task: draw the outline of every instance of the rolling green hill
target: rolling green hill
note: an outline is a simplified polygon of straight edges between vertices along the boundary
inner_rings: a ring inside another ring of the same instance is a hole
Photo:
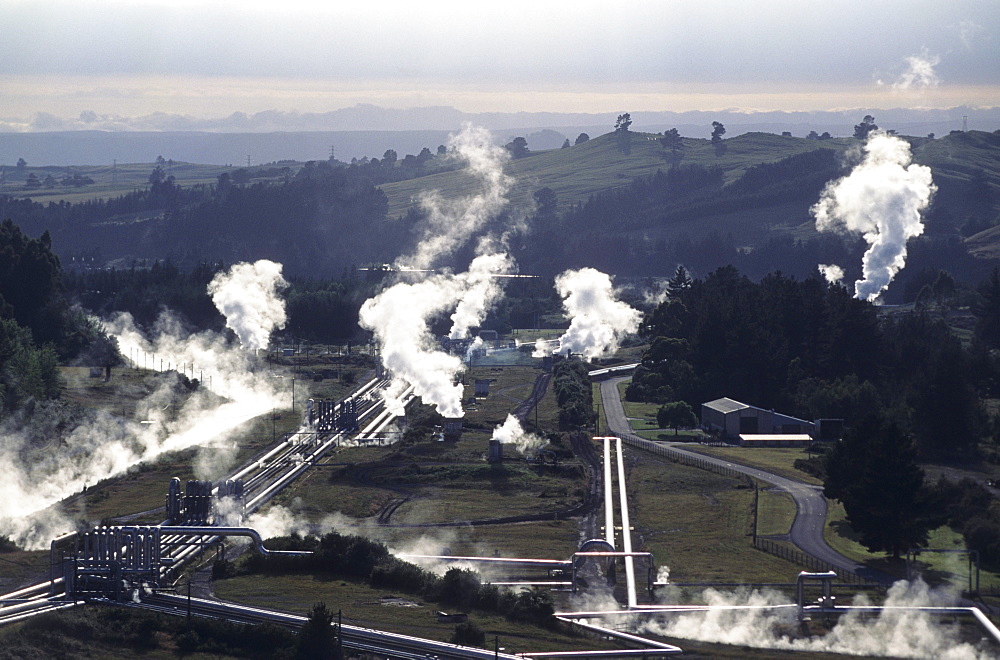
[[[621,186],[640,176],[647,176],[669,167],[665,157],[669,153],[658,143],[656,134],[632,133],[630,154],[623,153],[614,134],[610,133],[568,148],[533,153],[526,157],[508,162],[506,172],[516,180],[510,199],[516,203],[525,203],[533,192],[543,187],[549,187],[557,194],[561,208],[585,202],[592,194]],[[842,150],[857,142],[848,138],[820,141],[761,133],[748,133],[725,141],[727,149],[725,155],[717,156],[709,139],[684,138],[683,165],[717,166],[723,169],[726,182],[734,181],[753,165],[775,161],[819,148]],[[388,197],[390,217],[403,216],[424,191],[437,190],[447,197],[475,194],[475,181],[463,172],[455,171],[380,186]]]
[[[556,250],[540,251],[532,269],[542,262],[593,261],[596,246],[609,257],[605,267],[627,272],[650,272],[658,261],[696,262],[698,256],[686,256],[681,249],[663,251],[649,246],[691,239],[699,252],[702,241],[718,235],[729,240],[729,248],[748,254],[769,241],[807,241],[819,238],[808,208],[817,201],[825,182],[847,173],[861,144],[854,138],[816,140],[750,132],[724,141],[726,152],[718,156],[710,140],[685,138],[681,165],[721,169],[723,188],[684,197],[685,187],[671,192],[656,190],[657,182],[637,189],[632,182],[669,169],[668,154],[654,134],[632,133],[630,154],[623,153],[614,134],[610,133],[568,148],[535,153],[508,163],[505,170],[515,181],[509,196],[514,206],[531,209],[531,193],[546,186],[556,193],[560,210],[568,221],[560,226],[535,224],[534,229],[563,236]],[[952,134],[936,139],[909,137],[915,162],[931,167],[938,190],[925,218],[927,242],[959,242],[944,262],[930,256],[918,260],[919,268],[943,268],[961,276],[979,278],[981,268],[970,262],[956,263],[956,249],[980,259],[997,259],[1000,253],[1000,148],[1000,134],[972,131]],[[390,217],[401,217],[417,203],[422,192],[436,190],[448,197],[475,194],[476,182],[463,172],[455,171],[380,186],[387,197]],[[844,155],[821,168],[817,159],[795,158],[821,149]],[[584,224],[570,210],[601,195],[612,197],[583,213]],[[762,272],[783,267],[779,254],[759,254]],[[741,257],[719,253],[716,260],[732,262]],[[760,165],[777,164],[772,172],[761,172]],[[802,267],[816,257],[803,257]]]
[[[527,215],[529,231],[511,243],[510,249],[524,271],[544,275],[586,265],[618,274],[644,277],[669,275],[679,262],[701,275],[728,263],[755,278],[778,269],[801,278],[815,271],[817,262],[860,266],[863,241],[817,234],[810,211],[827,182],[847,173],[861,144],[853,138],[815,140],[752,132],[724,140],[720,151],[707,139],[684,138],[677,168],[655,134],[635,133],[626,152],[613,132],[567,148],[532,153],[505,164],[514,184],[509,196],[513,212]],[[0,213],[36,236],[49,229],[56,249],[109,263],[170,258],[184,267],[203,262],[267,258],[285,262],[289,272],[332,275],[364,262],[387,263],[410,251],[422,231],[420,214],[408,215],[424,192],[434,191],[451,200],[478,192],[476,180],[460,170],[439,171],[445,163],[434,157],[417,167],[368,162],[344,168],[324,161],[231,171],[229,183],[198,188],[197,183],[215,184],[224,170],[176,163],[169,170],[178,181],[157,191],[146,186],[152,165],[119,166],[113,183],[108,168],[73,168],[53,177],[78,173],[95,181],[79,188],[54,184],[31,195],[39,202],[113,196],[114,182],[123,192],[142,189],[121,201],[56,206],[2,198],[6,191],[23,198],[23,171],[17,173],[19,191],[0,189]],[[980,282],[1000,253],[1000,134],[974,131],[935,138],[909,138],[916,162],[932,166],[938,191],[925,219],[925,235],[913,241],[907,271],[898,280],[941,268],[963,281]],[[555,205],[535,210],[533,194],[544,187],[555,192]],[[456,254],[444,267],[462,268],[470,254]]]
[[[29,198],[40,203],[61,202],[75,203],[88,201],[96,198],[107,199],[148,187],[150,175],[157,163],[126,163],[114,167],[103,165],[26,167],[22,173],[8,166],[0,179],[0,195]],[[181,162],[174,162],[166,170],[166,174],[174,177],[177,184],[186,187],[202,184],[216,184],[218,175],[236,169],[230,166],[205,165]],[[50,175],[58,181],[75,174],[92,179],[92,184],[76,187],[59,184],[51,187],[46,186],[33,190],[25,190],[25,178],[32,173],[42,182]]]

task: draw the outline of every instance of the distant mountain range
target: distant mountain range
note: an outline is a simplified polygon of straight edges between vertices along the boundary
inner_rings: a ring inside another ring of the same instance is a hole
[[[215,164],[259,164],[285,160],[322,160],[334,154],[338,160],[381,156],[387,149],[416,154],[425,146],[433,150],[466,122],[492,129],[501,143],[523,135],[533,151],[557,148],[568,138],[572,143],[581,132],[593,137],[612,131],[618,113],[466,113],[451,107],[391,109],[368,104],[321,113],[267,111],[254,114],[234,113],[226,118],[204,119],[161,113],[132,118],[86,112],[70,120],[43,113],[26,122],[0,120],[0,165],[13,166],[20,157],[33,165],[90,165],[154,161],[157,156],[184,162]],[[714,120],[727,125],[727,138],[750,132],[790,133],[801,138],[811,131],[847,137],[866,113],[874,116],[879,126],[908,135],[944,134],[961,129],[992,131],[1000,128],[1000,107],[974,108],[961,106],[947,109],[852,109],[818,112],[748,112],[735,110],[676,112],[631,112],[634,131],[658,132],[675,127],[686,137],[709,137]]]

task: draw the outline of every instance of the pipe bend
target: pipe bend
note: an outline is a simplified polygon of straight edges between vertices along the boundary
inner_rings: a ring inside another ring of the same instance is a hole
[[[172,534],[228,536],[241,536],[250,538],[257,551],[264,556],[304,557],[312,555],[313,551],[287,551],[269,550],[264,546],[262,538],[257,530],[247,527],[184,526],[161,526],[162,533]]]

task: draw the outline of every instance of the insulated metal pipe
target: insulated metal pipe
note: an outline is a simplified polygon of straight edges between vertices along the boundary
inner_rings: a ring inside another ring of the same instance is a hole
[[[241,536],[250,538],[258,552],[265,556],[294,556],[299,557],[313,555],[312,551],[280,551],[268,550],[263,544],[263,540],[260,535],[255,529],[246,527],[222,527],[200,526],[171,526],[167,527],[160,527],[161,533],[172,534],[206,536]]]
[[[604,475],[605,515],[605,539],[613,548],[615,544],[613,497],[613,490],[612,481],[610,445],[611,438],[603,438],[603,454],[604,460],[603,471]]]
[[[567,619],[557,615],[558,620],[570,622],[585,629],[593,631],[605,636],[612,637],[647,646],[647,653],[651,649],[655,649],[660,653],[678,654],[683,652],[681,648],[661,642],[611,629]]]
[[[616,437],[616,454],[618,478],[618,485],[620,500],[620,516],[622,524],[622,532],[623,548],[626,554],[624,559],[626,572],[626,579],[628,606],[633,609],[637,604],[637,599],[634,564],[632,554],[632,545],[625,473],[621,439]]]

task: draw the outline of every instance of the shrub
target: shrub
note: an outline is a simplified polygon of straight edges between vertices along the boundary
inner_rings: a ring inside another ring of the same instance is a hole
[[[820,479],[825,479],[826,475],[825,464],[825,458],[822,456],[805,459],[796,459],[793,463],[794,468],[811,475]]]
[[[479,601],[479,594],[481,587],[481,580],[479,574],[475,571],[468,569],[450,568],[441,579],[438,585],[438,598],[443,602],[467,610]]]
[[[220,580],[234,577],[237,573],[236,567],[234,562],[222,558],[218,558],[213,562],[212,569],[212,580]]]
[[[13,552],[18,550],[17,544],[6,535],[0,535],[0,553],[6,553]]]
[[[479,628],[474,622],[469,621],[457,625],[451,639],[451,643],[462,645],[469,646],[484,647],[486,635],[484,631]]]
[[[411,563],[399,560],[395,558],[388,562],[377,565],[373,570],[370,577],[371,586],[404,590],[417,593],[423,593],[432,589],[437,581],[437,576]]]

